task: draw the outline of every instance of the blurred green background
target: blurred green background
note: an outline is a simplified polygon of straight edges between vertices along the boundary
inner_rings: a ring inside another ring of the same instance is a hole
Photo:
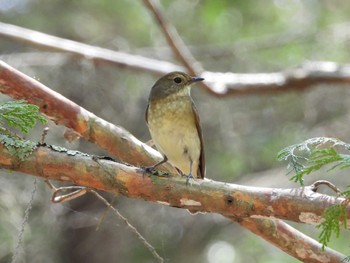
[[[350,2],[341,0],[327,1],[308,0],[240,1],[179,0],[161,2],[166,17],[177,29],[184,41],[207,71],[246,73],[279,71],[294,67],[305,61],[332,61],[346,64],[350,59]],[[337,137],[350,143],[350,92],[349,85],[335,86],[321,85],[301,93],[297,92],[280,93],[276,95],[253,95],[218,99],[198,88],[193,89],[192,93],[200,114],[204,136],[208,177],[215,180],[250,185],[273,187],[299,187],[286,176],[286,164],[276,161],[278,150],[311,137],[322,136]],[[95,114],[117,125],[123,126],[141,140],[146,142],[150,137],[144,119],[144,113],[150,88],[158,77],[146,72],[140,72],[108,65],[96,65],[87,59],[75,59],[66,54],[47,52],[0,36],[0,59],[31,76]],[[85,262],[155,262],[147,250],[111,212],[96,230],[105,208],[95,197],[89,195],[65,204],[51,204],[50,191],[41,179],[37,179],[37,191],[21,247],[17,250],[19,262]],[[141,1],[88,0],[84,1],[58,0],[0,0],[0,21],[97,46],[177,63],[152,16]],[[296,262],[298,261],[248,231],[218,215],[212,214],[189,215],[188,211],[118,196],[115,202],[117,208],[129,219],[168,262],[245,263]],[[27,204],[34,186],[34,178],[2,170],[0,178],[0,262],[10,262]],[[64,128],[49,122],[50,131],[46,142],[93,154],[106,154],[97,147],[83,140],[70,144],[63,139]],[[346,171],[345,172],[320,173],[307,177],[306,184],[320,179],[328,179],[340,186],[349,184]],[[349,232],[344,232],[339,239],[333,239],[330,246],[350,256]],[[316,227],[292,223],[295,227],[315,238],[319,233]],[[43,128],[39,125],[28,138],[38,141]],[[1,100],[9,100],[6,96],[1,95]]]

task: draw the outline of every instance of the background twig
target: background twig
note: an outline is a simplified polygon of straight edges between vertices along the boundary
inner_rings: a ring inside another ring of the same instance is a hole
[[[350,65],[346,64],[342,65],[332,62],[316,61],[314,62],[306,62],[300,66],[279,72],[269,73],[245,73],[217,72],[203,71],[201,75],[210,86],[206,85],[205,89],[214,96],[223,97],[231,95],[237,96],[242,95],[267,94],[290,91],[302,91],[320,84],[350,84]],[[160,75],[173,71],[180,70],[184,71],[184,68],[168,62],[101,48],[53,36],[39,32],[0,22],[0,36],[13,39],[18,42],[24,42],[29,45],[35,46],[41,49],[47,49],[57,51],[66,52],[77,57],[91,60],[96,63],[107,63],[135,70],[141,70]]]
[[[195,76],[199,76],[203,70],[203,69],[199,62],[194,58],[189,50],[177,32],[176,28],[168,22],[161,11],[161,7],[158,0],[144,0],[145,5],[152,13],[163,33],[176,58],[183,64],[189,73]]]
[[[67,52],[74,56],[91,60],[95,63],[107,63],[125,67],[129,67],[135,70],[146,70],[146,71],[158,74],[165,74],[170,71],[181,70],[181,68],[171,63],[166,62],[129,54],[122,52],[115,51],[85,44],[74,41],[53,36],[36,31],[0,22],[0,36],[10,38],[18,42],[22,42],[42,49],[54,51]]]

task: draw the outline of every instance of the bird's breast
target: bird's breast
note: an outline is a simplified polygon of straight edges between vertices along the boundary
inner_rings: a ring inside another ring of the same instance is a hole
[[[194,118],[192,109],[192,105],[190,100],[182,99],[176,99],[178,100],[170,99],[163,99],[163,100],[152,102],[150,103],[148,111],[148,125],[154,126],[161,127],[165,125],[167,126],[179,125],[188,125],[188,122],[194,122]]]
[[[196,121],[193,111],[191,98],[184,97],[182,98],[168,98],[157,101],[150,102],[147,115],[148,117],[148,125],[153,140],[158,150],[168,157],[169,161],[176,167],[180,169],[184,174],[189,174],[190,162],[198,162],[200,154],[200,141],[195,121]]]

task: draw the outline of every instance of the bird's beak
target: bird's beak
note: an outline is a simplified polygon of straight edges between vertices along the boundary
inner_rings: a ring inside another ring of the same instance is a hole
[[[190,81],[191,84],[195,82],[202,81],[204,80],[204,78],[198,77],[192,77]]]

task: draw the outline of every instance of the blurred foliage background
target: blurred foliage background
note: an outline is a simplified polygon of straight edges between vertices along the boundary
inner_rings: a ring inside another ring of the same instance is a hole
[[[346,63],[350,60],[350,2],[338,0],[330,1],[315,0],[231,1],[187,0],[167,1],[161,1],[165,15],[177,30],[194,55],[207,70],[222,72],[268,72],[279,71],[294,67],[307,60]],[[286,176],[286,164],[277,162],[276,155],[284,147],[315,136],[332,136],[350,142],[350,90],[348,85],[338,86],[321,85],[301,93],[291,92],[274,95],[253,95],[218,99],[199,89],[193,89],[192,93],[200,114],[204,136],[207,165],[207,176],[215,180],[250,185],[273,187],[299,187]],[[158,77],[146,72],[138,72],[109,65],[95,65],[87,59],[75,59],[66,54],[48,52],[0,37],[0,59],[31,76],[102,118],[127,129],[142,141],[151,139],[144,120],[144,113],[150,88]],[[66,204],[51,204],[50,191],[41,179],[37,179],[37,191],[22,244],[18,250],[18,262],[155,262],[148,251],[111,212],[99,226],[99,221],[106,208],[92,196],[86,196]],[[0,21],[89,44],[177,63],[157,25],[142,1],[112,0],[91,0],[81,1],[59,0],[0,0]],[[129,219],[168,262],[235,262],[297,262],[293,258],[242,228],[217,215],[211,214],[190,215],[187,211],[117,196],[114,204]],[[0,178],[0,262],[10,262],[27,204],[34,187],[34,178],[2,170]],[[51,124],[47,142],[93,154],[106,154],[95,146],[82,140],[69,145],[63,138],[64,128]],[[340,186],[349,184],[346,172],[320,173],[310,176],[305,183],[310,183],[318,179],[328,179]],[[340,239],[334,239],[329,246],[350,256],[349,233],[343,232]],[[316,239],[319,231],[311,226],[291,224]],[[43,128],[40,124],[28,138],[38,141]],[[6,96],[1,95],[1,100],[9,100]]]

